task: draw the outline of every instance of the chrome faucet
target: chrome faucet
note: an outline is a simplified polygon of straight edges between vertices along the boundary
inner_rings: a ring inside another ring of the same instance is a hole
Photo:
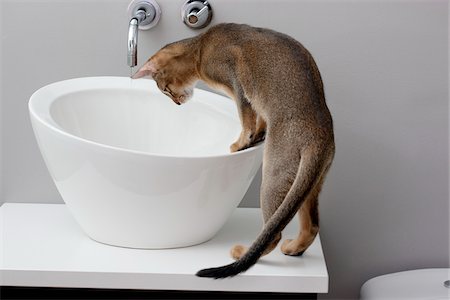
[[[145,30],[150,28],[156,25],[159,20],[161,13],[160,7],[155,0],[133,0],[130,4],[128,8],[129,13],[131,17],[129,23],[128,38],[128,42],[127,65],[131,68],[137,65],[138,32],[139,29]]]
[[[138,10],[135,15],[135,17],[131,19],[129,23],[128,40],[128,51],[127,60],[128,66],[133,67],[137,65],[137,58],[138,28],[142,21],[146,19],[146,15],[145,11],[141,10]]]

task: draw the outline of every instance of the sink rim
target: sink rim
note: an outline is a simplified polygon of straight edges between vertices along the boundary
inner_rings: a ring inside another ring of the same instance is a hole
[[[44,86],[40,88],[32,94],[29,100],[28,105],[30,116],[43,125],[53,131],[67,138],[74,139],[82,143],[110,150],[137,155],[165,158],[178,159],[197,159],[229,157],[255,151],[264,145],[263,141],[249,148],[234,153],[216,154],[197,156],[186,156],[156,153],[136,150],[106,144],[93,141],[70,133],[64,130],[53,118],[50,113],[51,105],[60,97],[75,92],[106,89],[123,89],[130,88],[130,82],[131,80],[134,88],[149,89],[145,84],[151,80],[145,79],[134,80],[128,77],[106,76],[100,76],[98,77],[84,77],[65,80],[52,83]],[[221,95],[212,93],[217,98],[214,104],[219,106],[224,109],[226,113],[231,113],[233,103],[226,103],[231,100]],[[196,88],[194,94],[205,94],[210,92]]]

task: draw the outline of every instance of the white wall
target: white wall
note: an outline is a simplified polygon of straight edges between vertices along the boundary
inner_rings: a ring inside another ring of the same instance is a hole
[[[442,0],[359,0],[209,0],[215,10],[214,22],[232,21],[267,27],[288,33],[302,42],[316,58],[324,80],[327,98],[335,123],[337,154],[320,199],[321,235],[330,275],[330,293],[320,298],[356,298],[361,284],[370,277],[390,272],[416,268],[449,266],[449,148],[448,1]],[[34,139],[27,114],[27,102],[33,91],[46,84],[73,77],[104,75],[129,76],[129,70],[126,64],[127,0],[1,0],[1,107],[0,141],[3,164],[1,171],[4,202],[62,202],[47,172]],[[179,8],[183,0],[159,0],[164,15],[156,29],[140,33],[139,56],[140,63],[165,43],[195,34],[179,22]],[[244,199],[242,206],[258,206],[260,176],[252,185]]]
[[[3,80],[2,75],[3,77],[3,72],[0,72],[0,205],[4,202],[3,187],[3,139],[2,133],[3,131],[2,126],[3,122],[2,119],[3,114],[2,109],[3,103],[2,99],[3,93]],[[2,58],[2,54],[3,48],[1,42],[0,43],[0,70],[1,68]],[[0,21],[0,38],[2,35],[2,26],[3,22]],[[3,15],[2,10],[2,5],[0,1],[0,16],[2,16]]]

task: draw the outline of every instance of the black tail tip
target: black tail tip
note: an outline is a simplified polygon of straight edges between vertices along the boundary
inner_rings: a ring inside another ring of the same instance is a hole
[[[229,277],[231,277],[236,275],[241,272],[237,270],[236,269],[234,264],[230,264],[225,266],[214,268],[203,269],[197,272],[196,276],[200,277],[209,278],[219,279]]]
[[[196,274],[196,276],[206,278],[211,278],[218,279],[218,278],[214,276],[213,272],[210,270],[214,270],[212,269],[201,269],[203,270],[199,270]]]

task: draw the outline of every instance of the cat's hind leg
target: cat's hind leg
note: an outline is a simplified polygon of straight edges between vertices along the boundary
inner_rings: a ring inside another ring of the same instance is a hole
[[[296,175],[298,163],[285,160],[285,164],[274,163],[274,160],[269,153],[279,154],[273,150],[274,145],[275,143],[269,137],[265,149],[263,168],[263,172],[260,196],[260,204],[263,215],[264,224],[267,223],[272,216],[274,214],[285,198],[291,187]],[[247,247],[240,245],[236,245],[230,250],[231,255],[234,259],[238,259],[244,255],[248,249]],[[272,243],[267,247],[263,253],[265,255],[271,252],[278,244],[282,236],[280,231],[273,239]]]
[[[288,239],[284,241],[281,247],[281,250],[284,254],[292,256],[299,256],[303,254],[306,250],[313,242],[319,230],[318,196],[320,192],[323,181],[322,178],[315,187],[307,197],[307,198],[301,206],[298,212],[300,223],[300,231],[298,237],[295,239]]]

